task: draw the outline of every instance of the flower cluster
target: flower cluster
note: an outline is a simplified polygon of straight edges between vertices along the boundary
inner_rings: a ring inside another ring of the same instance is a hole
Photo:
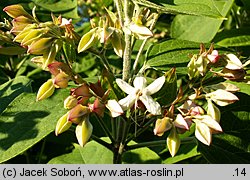
[[[4,10],[7,14],[13,18],[12,22],[12,26],[11,32],[15,34],[16,36],[13,41],[20,43],[21,46],[27,48],[27,53],[35,55],[39,55],[31,59],[32,63],[33,62],[43,69],[48,71],[47,67],[49,64],[55,61],[57,53],[61,50],[63,44],[66,39],[68,43],[73,43],[78,40],[78,36],[73,30],[73,26],[71,22],[60,16],[57,18],[52,14],[52,22],[44,22],[46,23],[39,22],[35,14],[35,9],[33,9],[33,17],[27,12],[24,9],[21,5],[11,5],[4,8]]]

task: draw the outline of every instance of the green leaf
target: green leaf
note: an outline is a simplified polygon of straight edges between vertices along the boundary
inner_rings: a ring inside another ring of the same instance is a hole
[[[68,90],[60,90],[50,98],[40,102],[36,102],[36,94],[23,94],[16,98],[7,108],[1,115],[0,122],[0,163],[8,160],[27,150],[45,137],[49,134],[54,131],[57,121],[66,111],[63,107],[63,100],[68,94]]]
[[[0,109],[0,113],[4,111],[9,104],[18,96],[24,92],[32,92],[31,84],[31,80],[23,76],[20,76],[16,78],[8,81],[0,86],[0,100],[1,104]]]
[[[43,8],[52,12],[57,12],[66,11],[72,9],[74,9],[77,5],[77,0],[59,0],[61,1],[55,0],[32,0],[37,6],[41,6]]]
[[[176,72],[179,73],[186,74],[187,72],[187,65],[190,60],[190,59],[189,55],[194,54],[198,54],[199,52],[199,48],[200,44],[198,43],[188,41],[180,40],[168,40],[157,44],[153,46],[153,48],[149,50],[148,57],[147,65],[150,67],[153,67],[165,70],[169,69],[173,67],[176,67]]]
[[[111,151],[105,147],[94,141],[90,141],[83,147],[78,146],[80,145],[75,145],[75,149],[70,153],[56,157],[49,161],[48,163],[51,164],[112,164],[113,162],[113,155],[112,151]],[[107,140],[107,138],[102,138],[103,140]]]
[[[199,143],[198,149],[209,163],[227,163],[231,164],[242,163],[250,163],[250,140],[249,136],[250,132],[250,96],[243,93],[236,93],[240,101],[228,106],[221,108],[221,125],[224,133],[215,135],[213,137],[212,145],[208,146]]]
[[[171,68],[176,67],[176,73],[178,74],[182,74],[186,75],[187,73],[187,65],[191,58],[190,55],[197,54],[199,53],[200,47],[200,43],[190,41],[175,39],[171,39],[169,40],[163,41],[159,43],[154,45],[148,52],[148,56],[146,66],[162,70],[168,70]],[[229,50],[218,46],[213,47],[218,50],[219,50],[220,54],[224,53],[228,53],[232,51]],[[207,50],[210,46],[210,44],[205,44]]]
[[[235,29],[223,31],[220,33],[218,33],[214,40],[214,41],[217,45],[225,47],[242,46],[250,46],[250,36],[249,34],[250,28],[242,28],[238,29]]]
[[[73,68],[74,72],[79,73],[81,73],[91,69],[96,63],[96,57],[91,54],[88,54],[80,58],[78,58],[78,61],[73,64]]]
[[[222,18],[221,14],[219,12],[215,6],[213,0],[175,0],[173,3],[173,0],[154,0],[153,2],[145,0],[133,0],[133,2],[147,7],[156,9],[163,13],[182,14],[205,16],[217,18]]]
[[[163,161],[164,164],[172,164],[177,163],[184,160],[200,155],[200,154],[197,150],[197,144],[195,143],[191,144],[184,144],[180,146],[180,148],[177,153],[174,157],[170,157]]]
[[[27,49],[20,47],[1,47],[0,50],[0,54],[7,55],[17,55],[25,53],[27,50]]]
[[[202,17],[186,15],[177,15],[174,19],[172,24],[171,25],[171,37],[186,40],[198,42],[204,42],[202,43],[210,42],[214,37],[218,31],[223,21],[223,19],[216,19],[208,17]],[[234,1],[235,0],[230,0],[226,1],[216,0],[215,3],[216,7],[222,15],[223,17],[227,17],[226,16],[230,10]]]
[[[162,88],[156,93],[152,96],[152,97],[156,99],[156,101],[160,103],[163,107],[163,105],[168,105],[175,100],[177,93],[177,78],[176,74],[175,69],[170,69],[166,74],[166,80]],[[168,97],[167,99],[164,97]]]
[[[130,164],[134,163],[139,164],[148,164],[146,163],[152,164],[156,164],[161,163],[161,159],[155,152],[150,149],[146,147],[141,148],[135,149],[125,152],[123,155],[122,160],[123,164]],[[127,145],[132,145],[137,143],[133,141],[132,141]]]

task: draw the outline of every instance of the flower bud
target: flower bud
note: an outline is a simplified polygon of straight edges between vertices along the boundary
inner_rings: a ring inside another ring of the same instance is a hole
[[[43,34],[43,30],[41,29],[32,29],[34,30],[30,30],[28,34],[25,36],[21,42],[21,45],[27,46],[32,44],[32,42],[34,42],[41,38],[41,37]]]
[[[233,103],[238,100],[239,100],[234,94],[224,90],[220,89],[216,90],[216,91],[206,94],[206,98],[209,99],[210,99],[216,103],[217,105],[221,106],[225,106]]]
[[[145,39],[149,37],[153,36],[153,34],[147,27],[142,25],[143,24],[136,23],[132,21],[129,25],[129,27],[128,27],[130,31],[134,33],[136,37],[137,36],[140,39]]]
[[[69,66],[66,64],[62,62],[55,61],[55,62],[49,64],[48,67],[49,70],[51,74],[55,76],[61,72],[62,71],[66,73],[66,74],[70,74],[71,70]]]
[[[196,126],[195,131],[195,135],[198,140],[204,144],[209,146],[211,143],[212,139],[212,135],[211,130],[207,125],[203,123],[198,120],[199,121],[195,121]]]
[[[78,48],[78,53],[82,52],[88,49],[94,45],[97,41],[97,37],[96,34],[97,28],[94,28],[84,35],[82,37],[79,43]]]
[[[82,85],[74,89],[71,89],[71,95],[78,97],[80,96],[87,97],[91,97],[90,91],[89,90],[89,86],[86,84],[82,84]]]
[[[215,63],[219,60],[220,57],[218,51],[217,50],[213,50],[212,53],[207,55],[208,60],[212,63],[214,64]]]
[[[188,124],[186,120],[185,120],[181,114],[177,114],[176,118],[174,122],[174,126],[182,129],[189,130],[190,125]]]
[[[124,48],[125,43],[123,38],[121,34],[122,33],[120,33],[116,31],[115,30],[112,36],[111,41],[111,42],[115,52],[119,57],[122,57],[123,56]]]
[[[33,19],[33,18],[30,14],[26,12],[22,6],[18,4],[14,5],[11,5],[4,8],[3,11],[5,11],[10,17],[15,18],[19,16],[24,16],[28,18]]]
[[[88,141],[92,134],[93,128],[92,124],[89,121],[89,116],[86,116],[82,122],[78,124],[75,131],[76,135],[79,145],[83,147]]]
[[[35,41],[28,47],[28,51],[27,52],[31,54],[39,55],[45,53],[48,49],[49,47],[50,49],[52,42],[53,44],[53,38],[49,37],[50,38],[40,38],[39,40]]]
[[[180,138],[175,128],[172,128],[169,135],[167,139],[167,146],[170,153],[172,157],[174,157],[178,151],[181,141],[180,143]]]
[[[67,112],[66,114],[65,114],[58,120],[55,131],[56,136],[57,136],[62,133],[66,131],[71,127],[72,124],[73,123],[67,120],[68,114]]]
[[[227,65],[224,67],[231,70],[239,70],[243,68],[242,62],[240,61],[236,55],[232,54],[228,54],[226,55],[227,59]]]
[[[54,93],[55,87],[54,87],[52,79],[50,79],[44,83],[39,89],[38,91],[36,100],[39,101],[45,99],[49,97]]]
[[[59,74],[54,77],[53,82],[55,87],[58,88],[66,88],[68,86],[68,82],[70,78],[68,75],[63,72],[60,72]]]
[[[68,120],[69,121],[70,121],[76,124],[79,124],[82,120],[84,116],[88,116],[89,112],[90,114],[90,109],[86,106],[84,106],[80,104],[77,105],[69,111]]]
[[[107,43],[107,42],[110,38],[112,35],[114,31],[114,28],[110,27],[107,27],[105,25],[99,33],[100,39],[100,43],[105,43],[103,44]]]
[[[45,69],[49,66],[48,65],[55,61],[56,54],[59,52],[62,46],[62,41],[59,39],[58,39],[54,40],[54,41],[49,49],[49,51],[47,51],[47,52],[43,54],[44,58],[43,69]]]
[[[190,61],[187,66],[188,68],[188,75],[190,80],[199,76],[199,70],[198,72],[197,68],[195,64],[196,59],[197,61],[197,55],[193,55]]]
[[[211,100],[206,101],[208,102],[207,110],[207,114],[210,116],[219,123],[220,121],[221,114],[219,108],[214,105]]]
[[[214,91],[220,89],[225,90],[229,92],[233,92],[232,93],[236,92],[240,90],[236,85],[225,82],[221,82],[221,83],[211,85],[204,87],[205,91],[207,92],[211,92],[212,90]]]
[[[94,102],[94,104],[90,105],[89,106],[91,110],[91,112],[93,112],[97,114],[101,117],[105,116],[104,115],[105,106],[97,97]]]
[[[67,109],[71,109],[75,107],[78,103],[78,101],[75,97],[71,96],[68,96],[64,101],[64,108]]]
[[[204,110],[201,108],[203,107],[197,106],[194,107],[190,109],[190,114],[191,116],[202,115],[204,114]]]
[[[223,78],[228,79],[232,81],[239,81],[244,80],[246,73],[244,69],[233,70],[225,68],[223,68],[221,72],[222,73],[216,73],[220,76],[225,77]]]
[[[30,61],[37,65],[38,67],[42,68],[43,66],[44,59],[43,56],[36,56],[34,57],[33,57]]]
[[[201,54],[195,62],[195,66],[201,75],[204,76],[207,70],[207,66],[209,62],[207,59],[208,58],[206,58],[202,55]]]
[[[31,31],[35,29],[36,27],[37,29],[37,25],[35,24],[28,24],[14,39],[13,41],[21,43],[21,42],[30,32]]]
[[[155,125],[154,131],[154,135],[161,136],[165,133],[163,132],[165,132],[172,128],[172,119],[168,117],[165,117],[161,119],[157,119]]]

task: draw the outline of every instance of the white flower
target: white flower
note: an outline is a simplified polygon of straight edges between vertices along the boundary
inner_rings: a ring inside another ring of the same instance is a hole
[[[159,103],[157,102],[150,96],[160,90],[163,85],[165,81],[165,76],[163,76],[158,78],[153,82],[150,85],[146,86],[147,84],[146,79],[143,77],[137,77],[135,78],[133,83],[134,87],[133,87],[126,82],[121,79],[116,79],[116,82],[118,85],[128,96],[122,99],[118,102],[124,111],[125,110],[126,110],[133,106],[139,100],[143,103],[149,112],[154,115],[160,115],[161,113],[161,107]]]

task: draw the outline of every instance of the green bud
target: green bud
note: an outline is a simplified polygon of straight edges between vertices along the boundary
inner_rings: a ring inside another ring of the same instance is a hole
[[[82,52],[88,49],[94,45],[97,41],[97,39],[96,32],[98,28],[94,28],[84,35],[82,37],[79,43],[78,48],[78,53]]]
[[[201,75],[204,76],[207,70],[207,66],[209,62],[209,60],[205,57],[202,55],[201,54],[195,62],[195,66]]]
[[[34,20],[26,17],[24,16],[19,16],[15,18],[14,17],[13,22],[14,22],[26,24],[30,24],[34,23]]]
[[[52,79],[50,79],[44,83],[39,89],[38,91],[36,100],[39,101],[45,99],[49,97],[53,94],[55,89]]]
[[[41,38],[38,40],[33,42],[28,48],[28,53],[38,55],[45,53],[48,49],[49,47],[50,49],[52,42],[53,44],[53,38],[49,37],[50,38]]]
[[[164,133],[165,132],[172,128],[172,119],[168,117],[165,117],[161,119],[157,119],[156,124],[155,122],[154,134],[158,136],[162,136]]]
[[[68,96],[64,101],[64,108],[67,109],[71,109],[77,105],[78,101],[74,96]]]
[[[124,40],[122,36],[119,32],[115,31],[114,32],[112,36],[111,41],[111,42],[115,52],[119,57],[122,57],[123,55],[125,44]]]
[[[195,62],[197,59],[197,55],[193,55],[190,61],[187,66],[188,68],[188,75],[190,80],[194,78],[199,76],[199,70],[198,72],[196,65],[195,67]]]
[[[92,124],[89,121],[89,116],[86,116],[82,122],[78,124],[75,131],[76,135],[79,145],[83,147],[88,141],[92,134],[93,128]]]
[[[38,67],[42,68],[43,66],[44,59],[43,56],[36,56],[32,58],[31,61],[32,62],[38,66]]]
[[[198,120],[199,121],[195,121],[196,126],[195,131],[195,135],[198,140],[204,144],[209,146],[211,144],[212,138],[212,133],[210,128],[205,124]]]
[[[43,34],[43,29],[32,29],[34,30],[30,30],[28,34],[25,36],[21,42],[21,45],[23,45],[27,46],[32,44],[32,42],[37,41]]]
[[[169,135],[167,139],[167,146],[170,153],[172,157],[174,157],[178,151],[180,146],[180,142],[181,144],[180,138],[176,130],[176,128],[172,128]]]
[[[206,101],[208,102],[207,113],[209,115],[215,120],[219,123],[220,121],[221,114],[219,108],[214,105],[211,100]]]
[[[30,14],[26,12],[22,6],[18,4],[14,4],[16,5],[11,5],[4,8],[3,11],[5,11],[10,17],[15,18],[19,16],[24,16],[28,18],[33,19],[33,18]]]
[[[54,41],[49,49],[49,51],[45,51],[47,52],[43,54],[44,60],[43,65],[43,69],[47,69],[49,64],[50,64],[55,61],[56,56],[58,52],[59,52],[62,47],[62,41],[59,39],[58,39],[54,40]]]
[[[57,136],[62,133],[66,131],[71,127],[72,124],[73,123],[67,120],[68,114],[67,112],[66,114],[65,114],[58,120],[55,131],[56,136]]]
[[[21,42],[30,32],[31,31],[36,28],[37,28],[37,25],[35,24],[28,24],[14,39],[13,41],[21,43]]]

